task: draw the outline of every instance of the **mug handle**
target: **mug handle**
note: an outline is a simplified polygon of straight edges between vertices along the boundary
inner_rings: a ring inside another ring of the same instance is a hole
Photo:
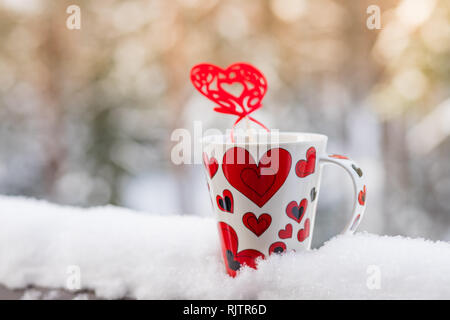
[[[342,234],[353,234],[356,230],[360,223],[363,217],[366,207],[367,189],[366,184],[366,180],[363,172],[359,166],[352,160],[348,157],[335,154],[330,155],[325,155],[320,157],[319,161],[323,164],[334,164],[339,166],[345,169],[350,175],[352,179],[355,193],[353,210],[351,219],[348,223],[345,228],[342,232]]]

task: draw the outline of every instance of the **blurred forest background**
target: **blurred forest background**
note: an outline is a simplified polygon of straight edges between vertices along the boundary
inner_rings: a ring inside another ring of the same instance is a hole
[[[214,0],[53,1],[47,0],[0,0],[0,194],[37,197],[64,204],[86,206],[114,204],[159,214],[192,214],[212,216],[202,168],[192,165],[176,166],[170,162],[171,134],[175,128],[191,128],[195,120],[203,121],[203,128],[229,129],[235,118],[212,112],[213,105],[195,91],[189,80],[190,67],[201,62],[210,62],[225,67],[237,61],[251,62],[266,74],[270,86],[262,108],[254,116],[270,127],[286,131],[307,131],[329,135],[328,152],[352,155],[368,176],[368,211],[360,229],[376,233],[450,240],[450,0],[361,0],[357,1],[319,0],[222,1]],[[351,211],[351,182],[342,169],[326,167],[319,203],[315,243],[319,244],[342,228]],[[73,3],[81,7],[81,30],[68,30],[66,8]],[[366,24],[370,4],[381,8],[381,30],[369,30]]]

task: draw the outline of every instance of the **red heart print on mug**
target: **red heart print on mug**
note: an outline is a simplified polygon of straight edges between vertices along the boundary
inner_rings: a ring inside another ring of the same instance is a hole
[[[251,212],[248,212],[243,216],[242,221],[243,219],[243,224],[258,237],[264,233],[269,227],[272,221],[272,217],[269,214],[265,213],[262,214],[257,218],[255,214]]]
[[[269,255],[276,254],[281,254],[286,251],[287,248],[285,243],[279,241],[271,244],[268,251],[269,251]]]
[[[218,194],[216,198],[217,206],[218,206],[220,210],[231,213],[233,213],[234,203],[233,197],[231,192],[227,189],[223,191],[223,197],[222,197],[219,195]]]
[[[297,235],[298,240],[299,242],[303,242],[305,239],[309,237],[310,231],[310,220],[309,218],[305,220],[304,227],[303,229],[300,229]]]
[[[288,217],[294,220],[299,223],[300,223],[307,209],[308,201],[305,197],[304,200],[303,198],[297,206],[297,201],[292,201],[287,205],[286,209],[286,213]]]
[[[306,160],[299,160],[296,165],[295,170],[297,176],[301,178],[303,178],[313,173],[314,173],[315,169],[316,155],[316,151],[314,147],[311,147],[307,150],[306,155]]]
[[[259,258],[263,259],[266,257],[262,253],[256,250],[252,249],[248,249],[238,252],[238,243],[239,245],[238,237],[234,229],[229,225],[224,222],[219,222],[218,225],[222,251],[223,256],[226,266],[227,271],[230,276],[235,277],[237,273],[241,266],[246,265],[252,268],[256,268],[256,259]]]
[[[366,187],[364,184],[363,189],[363,190],[359,192],[358,196],[358,200],[359,204],[363,206],[365,204],[366,194]]]
[[[351,227],[350,230],[355,230],[359,223],[359,221],[361,216],[359,213],[353,222]]]
[[[290,153],[286,150],[281,148],[276,148],[268,150],[261,158],[257,165],[251,154],[244,148],[238,147],[234,147],[227,150],[223,157],[222,169],[225,177],[231,185],[258,206],[261,207],[270,200],[273,195],[277,192],[284,183],[289,174],[292,162]]]
[[[349,158],[345,156],[337,154],[332,154],[328,156],[336,159],[346,160],[349,160]]]
[[[287,224],[284,229],[279,230],[278,235],[280,239],[287,239],[292,237],[292,235],[293,229],[291,224]]]
[[[203,153],[203,162],[206,169],[208,173],[210,178],[212,179],[217,172],[219,166],[218,165],[217,159],[213,157],[209,158],[208,159],[208,155],[205,153]]]

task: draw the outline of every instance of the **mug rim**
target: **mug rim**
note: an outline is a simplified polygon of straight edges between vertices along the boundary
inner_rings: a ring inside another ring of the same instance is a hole
[[[239,145],[243,146],[262,145],[266,145],[275,143],[278,145],[288,145],[299,144],[307,142],[327,142],[328,136],[322,134],[305,132],[283,131],[276,131],[278,132],[261,133],[257,133],[257,136],[274,134],[283,137],[292,137],[292,140],[284,141],[277,141],[271,142],[270,140],[262,142],[258,142],[244,141],[233,142],[229,141],[229,135],[209,135],[201,138],[201,143],[204,145]]]

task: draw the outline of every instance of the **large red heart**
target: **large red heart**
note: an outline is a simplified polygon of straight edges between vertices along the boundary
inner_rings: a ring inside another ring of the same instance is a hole
[[[218,164],[217,159],[213,157],[209,158],[207,154],[205,153],[203,153],[203,162],[206,169],[211,179],[213,178],[216,173],[218,169]]]
[[[297,176],[302,178],[314,173],[315,169],[316,155],[316,151],[314,147],[311,147],[307,150],[306,155],[306,160],[299,160],[296,165],[295,171],[296,171]]]
[[[267,90],[267,82],[263,74],[251,65],[244,63],[237,63],[229,66],[225,70],[211,64],[200,64],[193,67],[191,71],[191,80],[195,88],[202,94],[219,105],[214,110],[218,112],[232,114],[240,116],[250,113],[260,107],[263,98]],[[235,85],[239,85],[241,92],[237,94],[229,91],[227,87]],[[238,110],[236,106],[240,106],[242,110]]]
[[[234,147],[227,150],[223,158],[222,169],[225,176],[229,183],[258,206],[261,207],[277,192],[284,183],[289,174],[291,166],[291,155],[287,150],[280,148],[269,149],[262,157],[257,166],[254,159],[246,149],[239,147]]]
[[[272,221],[272,219],[270,215],[266,213],[262,214],[257,218],[255,214],[251,212],[247,212],[243,217],[243,224],[258,237],[266,231],[269,227]]]
[[[230,276],[235,277],[237,273],[241,266],[246,265],[252,268],[256,269],[256,259],[260,258],[264,259],[266,257],[262,253],[256,250],[252,249],[248,249],[237,252],[238,248],[238,237],[234,229],[229,225],[224,222],[219,222],[218,225],[222,251],[223,257],[226,267],[227,271]]]
[[[304,228],[299,230],[297,237],[299,242],[303,242],[305,239],[309,237],[310,231],[310,220],[311,219],[307,218],[304,224]]]

